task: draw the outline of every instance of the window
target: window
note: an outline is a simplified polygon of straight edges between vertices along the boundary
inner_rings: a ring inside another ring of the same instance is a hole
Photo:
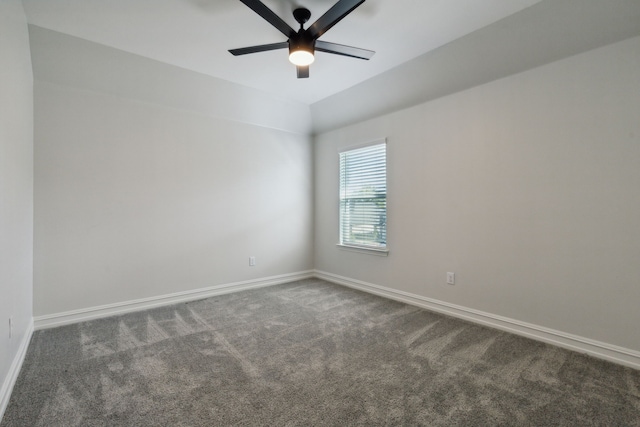
[[[340,245],[345,246],[362,248],[386,252],[386,142],[384,142],[346,151],[340,153]]]

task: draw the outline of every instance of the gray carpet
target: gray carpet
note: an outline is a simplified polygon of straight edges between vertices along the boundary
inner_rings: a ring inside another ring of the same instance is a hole
[[[313,279],[35,332],[1,426],[198,426],[243,425],[303,426],[316,425],[419,425],[440,426],[519,425],[640,426],[640,372],[523,338],[314,279]]]

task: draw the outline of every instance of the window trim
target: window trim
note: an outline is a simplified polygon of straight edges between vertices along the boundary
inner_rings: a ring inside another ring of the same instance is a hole
[[[341,216],[340,209],[338,209],[338,242],[336,245],[339,249],[347,251],[385,257],[388,256],[389,250],[388,239],[383,247],[372,246],[366,245],[361,245],[350,243],[345,243],[341,242]],[[371,146],[385,144],[385,175],[388,170],[388,142],[386,137],[373,140],[363,143],[355,144],[344,147],[338,147],[337,151],[338,157],[338,164],[340,164],[340,155],[343,153],[364,148]],[[385,198],[386,204],[385,211],[388,218],[388,195],[385,191]],[[340,205],[340,185],[338,185],[338,205]]]
[[[339,243],[335,245],[339,248],[339,249],[352,252],[363,253],[385,257],[389,255],[389,251],[388,247],[384,248],[377,248],[370,246],[359,246]]]

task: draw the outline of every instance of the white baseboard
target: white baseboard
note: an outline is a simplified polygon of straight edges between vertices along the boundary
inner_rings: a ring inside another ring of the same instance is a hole
[[[10,399],[12,391],[21,369],[34,329],[34,325],[33,321],[30,321],[25,334],[8,372],[4,380],[0,389],[0,422],[2,419]]]
[[[313,270],[293,273],[219,285],[187,291],[128,301],[53,314],[34,317],[35,330],[50,328],[84,321],[116,315],[194,300],[202,299],[218,295],[262,287],[270,286],[313,277]]]
[[[275,285],[307,278],[314,277],[427,309],[533,339],[637,369],[640,369],[640,352],[610,344],[548,328],[418,295],[317,270],[300,272],[220,285],[188,291],[128,301],[49,315],[34,317],[35,330],[43,329],[131,312],[245,290]],[[22,352],[26,352],[27,341]],[[5,392],[6,383],[1,392]]]
[[[581,353],[585,353],[592,356],[637,369],[640,369],[640,352],[606,343],[516,320],[425,297],[418,295],[341,276],[326,272],[315,270],[314,276],[324,280],[388,298],[424,308],[430,310],[530,338]]]

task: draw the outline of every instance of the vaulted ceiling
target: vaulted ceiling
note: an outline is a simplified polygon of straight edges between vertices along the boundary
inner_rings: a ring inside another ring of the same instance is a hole
[[[369,62],[318,52],[309,79],[297,79],[294,66],[288,62],[286,49],[236,57],[229,54],[228,49],[284,41],[283,35],[246,6],[237,0],[23,0],[30,24],[67,34],[198,72],[255,88],[307,104],[311,104],[335,94],[540,2],[535,0],[368,0],[323,36],[322,40],[356,46],[376,51],[375,55]],[[338,0],[264,0],[265,4],[296,29],[297,25],[291,13],[296,7],[307,7],[312,13],[311,24]]]

